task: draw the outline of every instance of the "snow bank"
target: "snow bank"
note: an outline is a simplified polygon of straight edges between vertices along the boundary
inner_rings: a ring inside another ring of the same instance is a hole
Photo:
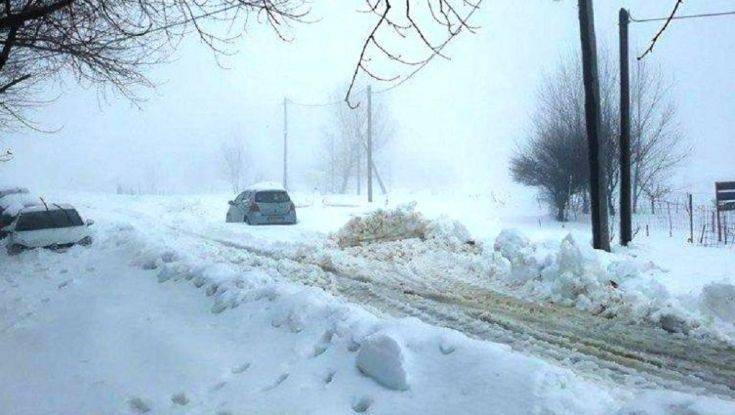
[[[523,297],[553,302],[607,317],[625,318],[637,322],[645,322],[656,325],[668,331],[686,333],[701,326],[696,316],[669,294],[665,287],[652,278],[645,278],[642,273],[652,265],[625,258],[621,259],[610,256],[605,256],[584,245],[578,244],[570,234],[556,246],[548,243],[533,243],[517,231],[502,231],[494,243],[495,254],[500,254],[501,258],[493,257],[493,262],[499,263],[495,277]],[[510,262],[510,268],[506,273],[503,261]],[[602,259],[609,263],[604,265]]]
[[[367,338],[362,344],[356,359],[356,363],[361,372],[372,378],[380,384],[390,389],[397,390],[407,390],[409,386],[408,381],[408,376],[405,364],[404,351],[396,337],[383,333],[377,333]]]
[[[470,234],[463,225],[444,216],[432,221],[427,219],[419,212],[415,210],[415,201],[389,210],[379,209],[374,211],[367,215],[355,217],[348,221],[333,237],[341,248],[357,246],[375,242],[383,242],[410,239],[414,238],[423,240],[430,239],[452,244],[465,243],[471,241]]]

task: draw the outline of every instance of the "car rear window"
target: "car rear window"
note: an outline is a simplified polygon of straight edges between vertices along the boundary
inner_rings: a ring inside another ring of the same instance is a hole
[[[287,193],[283,191],[265,191],[256,193],[255,197],[255,201],[261,203],[276,203],[289,202],[290,199]]]
[[[29,212],[21,214],[15,229],[18,231],[25,231],[67,227],[78,226],[82,226],[83,222],[77,211],[73,209],[56,209],[54,210]]]

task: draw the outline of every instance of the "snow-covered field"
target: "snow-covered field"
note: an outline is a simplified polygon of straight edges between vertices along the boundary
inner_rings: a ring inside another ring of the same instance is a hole
[[[561,225],[542,219],[533,203],[479,195],[402,194],[367,205],[350,197],[295,195],[300,223],[295,226],[252,226],[224,223],[227,195],[185,196],[127,196],[70,193],[51,195],[51,199],[75,204],[82,215],[95,219],[95,243],[89,248],[75,247],[62,254],[41,250],[10,257],[0,253],[0,386],[0,414],[175,413],[208,414],[342,414],[357,413],[412,414],[483,413],[514,414],[735,414],[735,289],[735,252],[730,248],[691,247],[674,239],[641,240],[631,248],[604,255],[586,248],[589,236],[583,223]],[[342,246],[331,236],[351,219],[379,208],[392,208],[415,200],[423,239],[392,240],[365,246]]]

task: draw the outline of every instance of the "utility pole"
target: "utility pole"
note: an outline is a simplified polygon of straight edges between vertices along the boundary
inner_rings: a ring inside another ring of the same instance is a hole
[[[629,14],[626,9],[621,8],[619,14],[620,69],[620,161],[620,239],[621,245],[626,246],[632,239],[631,186],[630,111],[629,59],[629,43],[628,38]]]
[[[361,195],[362,173],[361,168],[362,146],[357,145],[356,154],[356,191],[357,195]],[[360,142],[362,137],[358,134],[358,139]]]
[[[586,124],[589,154],[591,211],[593,244],[593,248],[610,251],[606,188],[603,182],[605,177],[604,170],[604,165],[600,162],[602,154],[599,140],[600,124],[600,93],[599,89],[593,4],[591,0],[579,0],[579,14],[585,96],[585,104]]]
[[[373,202],[373,190],[372,179],[373,171],[372,148],[372,90],[370,85],[368,85],[367,90],[367,184],[368,202]]]
[[[283,184],[284,189],[287,190],[288,188],[288,170],[287,166],[288,144],[288,113],[287,98],[284,97],[283,106],[283,113],[284,117],[283,122]]]

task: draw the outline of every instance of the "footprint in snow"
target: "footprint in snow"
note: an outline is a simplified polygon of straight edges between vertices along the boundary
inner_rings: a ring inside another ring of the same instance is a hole
[[[319,356],[326,352],[328,348],[326,345],[322,344],[317,344],[319,345],[315,345],[311,357],[314,358]]]
[[[333,380],[336,373],[334,370],[330,370],[326,375],[323,380],[325,385],[328,384],[330,384]]]
[[[442,354],[447,355],[451,354],[452,353],[456,350],[455,346],[451,344],[442,342],[439,347]]]
[[[273,384],[264,388],[263,391],[266,392],[274,389],[281,385],[289,376],[289,373],[284,373],[279,376],[279,377]]]
[[[173,403],[177,405],[184,406],[188,404],[189,400],[185,393],[181,392],[173,395],[171,397],[172,404]]]
[[[212,392],[218,391],[222,389],[227,383],[226,381],[221,381],[211,387],[210,390]]]
[[[366,396],[364,396],[354,401],[352,407],[353,411],[357,413],[364,413],[368,411],[373,402],[371,398]]]
[[[234,374],[240,374],[248,370],[251,365],[250,363],[245,363],[238,366],[231,368],[231,373]]]
[[[134,397],[128,400],[128,406],[132,412],[140,414],[147,413],[151,411],[151,405],[140,397]]]

